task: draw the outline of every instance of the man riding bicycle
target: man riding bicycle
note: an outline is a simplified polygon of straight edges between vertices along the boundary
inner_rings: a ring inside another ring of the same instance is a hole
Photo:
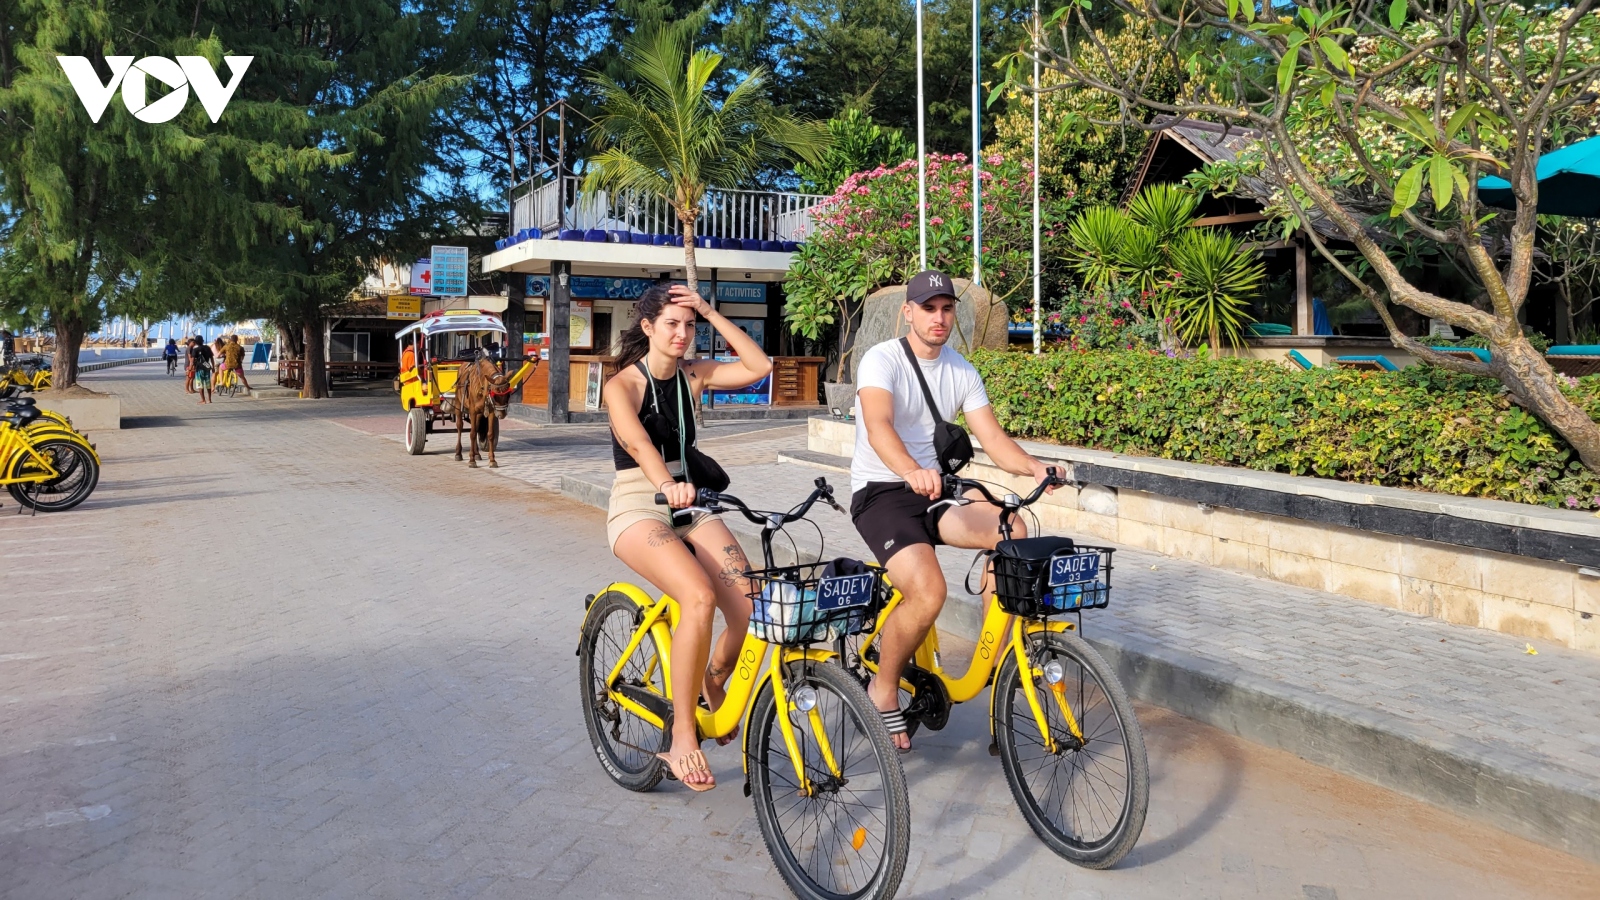
[[[956,300],[949,277],[930,269],[911,278],[902,312],[911,328],[908,337],[875,345],[863,355],[857,374],[856,443],[851,470],[852,518],[859,532],[904,598],[885,624],[880,636],[878,670],[867,690],[900,750],[910,750],[910,741],[898,698],[900,675],[941,611],[948,589],[933,548],[940,544],[971,549],[992,549],[1000,539],[998,508],[988,504],[928,508],[941,497],[943,468],[953,472],[972,452],[952,421],[959,412],[994,464],[1012,474],[1030,476],[1042,484],[1049,475],[1047,467],[1022,449],[999,427],[980,376],[970,363],[946,345],[956,321]],[[1017,520],[1012,538],[1027,537],[1025,526]]]

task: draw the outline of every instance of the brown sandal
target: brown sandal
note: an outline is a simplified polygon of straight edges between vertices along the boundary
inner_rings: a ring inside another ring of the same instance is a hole
[[[675,761],[665,753],[655,754],[658,758],[667,763],[668,770],[667,777],[680,782],[695,792],[703,792],[711,790],[716,786],[714,776],[709,784],[687,782],[684,776],[690,773],[699,772],[711,775],[709,767],[703,754],[697,749],[692,752],[679,757]]]

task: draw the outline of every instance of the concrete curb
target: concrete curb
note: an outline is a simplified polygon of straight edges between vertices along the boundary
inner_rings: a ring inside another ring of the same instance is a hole
[[[1600,787],[1572,774],[1550,768],[1531,773],[1525,761],[1500,757],[1482,747],[1422,733],[1405,720],[1263,678],[1214,660],[1200,658],[1137,638],[1089,629],[1085,636],[1115,668],[1131,696],[1222,729],[1256,743],[1288,751],[1317,764],[1405,794],[1587,860],[1600,863]],[[976,639],[981,610],[966,594],[951,593],[939,626],[969,640]],[[602,510],[608,506],[610,487],[604,476],[561,476],[561,493]],[[831,456],[810,451],[781,451],[780,462],[839,471]],[[742,541],[756,538],[759,531],[736,517],[726,517],[726,523]],[[781,545],[774,548],[781,564],[791,563],[792,550]]]
[[[78,372],[84,372],[97,371],[129,364],[154,361],[160,361],[162,357],[158,356],[134,357],[83,364],[79,365]]]

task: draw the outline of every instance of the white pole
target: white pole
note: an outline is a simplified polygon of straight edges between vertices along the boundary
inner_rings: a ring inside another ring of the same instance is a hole
[[[983,161],[981,139],[981,59],[980,0],[972,0],[972,196],[972,232],[973,254],[972,283],[979,286],[982,282],[981,264],[982,232],[981,172]]]
[[[923,66],[923,0],[916,0],[915,8],[917,116],[918,197],[919,255],[920,270],[928,269],[927,250],[926,172]]]
[[[1033,89],[1032,132],[1033,167],[1032,176],[1032,255],[1033,349],[1035,354],[1040,354],[1042,347],[1042,327],[1040,273],[1041,243],[1040,188],[1040,122],[1039,117],[1040,97],[1038,93],[1040,78],[1037,44],[1042,33],[1038,0],[1035,0],[1033,13],[1035,34],[1035,47],[1032,80]]]

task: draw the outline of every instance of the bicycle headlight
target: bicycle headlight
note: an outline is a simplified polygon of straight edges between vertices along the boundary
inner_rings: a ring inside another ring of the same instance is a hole
[[[801,712],[809,712],[817,706],[818,702],[817,691],[808,685],[804,685],[795,689],[791,694],[791,699],[794,707]]]
[[[1043,665],[1042,670],[1044,678],[1050,685],[1056,685],[1063,682],[1065,675],[1064,668],[1059,660],[1050,660]]]

